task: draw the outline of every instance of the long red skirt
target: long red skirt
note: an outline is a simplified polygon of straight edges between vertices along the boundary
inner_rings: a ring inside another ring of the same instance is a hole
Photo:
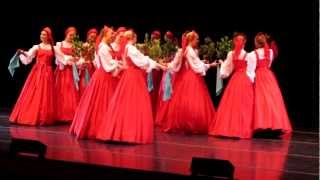
[[[71,122],[74,117],[74,115],[79,99],[79,93],[74,83],[72,70],[72,66],[67,65],[69,66],[65,66],[62,70],[57,67],[55,73],[56,77],[55,92],[56,103],[55,108],[55,112],[56,120],[64,122]]]
[[[210,125],[209,134],[213,135],[230,137],[247,138],[251,138],[253,131],[253,108],[254,98],[253,85],[247,76],[245,71],[241,70],[235,72],[232,76],[226,88],[222,98],[220,102],[218,110],[216,116],[215,122]]]
[[[215,110],[210,96],[203,77],[200,76],[190,69],[182,69],[176,76],[173,85],[173,93],[171,98],[168,102],[164,103],[159,107],[156,118],[156,123],[161,127],[162,131],[167,132],[187,133],[198,134],[207,134],[209,125],[214,120],[215,114]]]
[[[108,105],[114,92],[116,85],[116,78],[112,77],[110,73],[107,73],[101,68],[95,71],[90,82],[83,95],[76,110],[74,119],[70,128],[69,132],[75,134],[77,138],[96,138],[96,135],[102,122],[108,120],[102,115],[107,111]]]
[[[149,143],[153,143],[153,123],[152,110],[151,103],[146,81],[146,74],[140,69],[134,67],[130,67],[122,73],[120,81],[119,81],[114,94],[108,108],[108,111],[104,113],[107,120],[103,122],[101,126],[97,135],[97,138],[103,140],[117,141],[124,142],[142,144]]]
[[[286,109],[277,81],[273,73],[267,68],[258,68],[256,72],[255,92],[254,121],[253,127],[256,130],[262,129],[281,130],[285,133],[290,133],[292,130],[291,126]]]
[[[10,122],[19,124],[28,125],[48,125],[54,123],[54,77],[52,67],[45,64],[35,64],[32,69],[27,79],[19,97],[17,101],[9,118]]]

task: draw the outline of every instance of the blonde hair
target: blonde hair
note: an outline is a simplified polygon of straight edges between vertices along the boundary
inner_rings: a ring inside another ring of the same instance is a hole
[[[132,30],[128,30],[124,32],[123,37],[124,37],[128,40],[131,40],[135,38],[136,36],[135,32]]]
[[[198,34],[194,31],[190,31],[192,32],[188,32],[186,35],[187,41],[189,42],[193,40],[197,37],[198,37]]]

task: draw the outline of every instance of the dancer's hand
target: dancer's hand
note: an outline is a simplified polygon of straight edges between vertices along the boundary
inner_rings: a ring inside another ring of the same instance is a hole
[[[25,55],[23,56],[27,56],[27,55],[24,50],[20,49],[17,49],[17,53],[20,54]]]
[[[219,63],[215,61],[216,62],[214,62],[208,65],[210,65],[210,67],[217,67],[215,66],[219,65]]]
[[[220,74],[220,78],[224,79],[228,77],[228,76],[224,74]]]
[[[70,60],[68,62],[67,60],[67,65],[74,65],[76,63],[74,61]]]
[[[164,71],[168,70],[166,69],[168,68],[164,65],[157,63],[157,67]]]

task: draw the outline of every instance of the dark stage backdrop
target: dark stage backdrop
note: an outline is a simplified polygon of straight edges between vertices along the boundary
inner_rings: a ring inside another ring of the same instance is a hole
[[[39,42],[39,35],[40,31],[44,26],[48,26],[52,27],[55,40],[60,42],[63,38],[65,28],[72,25],[78,28],[80,32],[80,36],[84,38],[87,30],[92,27],[96,27],[100,29],[104,24],[116,27],[121,26],[132,27],[137,31],[140,41],[142,41],[145,33],[157,29],[163,33],[167,30],[170,30],[180,37],[182,32],[188,29],[194,29],[199,33],[202,40],[206,36],[211,36],[214,40],[224,35],[231,35],[235,31],[244,31],[248,36],[247,51],[253,50],[253,39],[255,34],[260,31],[264,31],[269,33],[277,40],[279,47],[279,56],[273,64],[272,68],[276,75],[284,97],[288,111],[294,127],[299,128],[318,129],[318,77],[318,4],[314,2],[305,1],[293,4],[292,2],[287,8],[273,4],[266,6],[249,7],[233,5],[231,9],[227,3],[224,7],[212,6],[211,10],[200,13],[194,13],[190,14],[186,13],[169,14],[165,13],[149,13],[146,15],[136,13],[111,15],[107,13],[104,15],[36,15],[35,11],[33,15],[27,14],[9,18],[6,14],[1,15],[2,32],[0,55],[0,78],[1,84],[0,107],[11,109],[15,102],[21,90],[25,80],[32,66],[31,65],[18,69],[14,78],[11,77],[7,69],[9,60],[18,48],[28,49],[34,44]],[[216,71],[212,69],[205,78],[212,96],[214,103],[217,107],[220,97],[215,97],[215,78]]]

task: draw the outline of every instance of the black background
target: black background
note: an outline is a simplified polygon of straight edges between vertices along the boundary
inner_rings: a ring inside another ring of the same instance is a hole
[[[139,41],[143,40],[144,33],[157,29],[163,33],[167,30],[172,30],[179,38],[182,32],[189,29],[195,29],[200,35],[200,39],[210,35],[214,40],[224,35],[231,36],[234,31],[242,31],[248,35],[247,51],[251,51],[253,47],[253,39],[255,34],[260,31],[268,32],[275,38],[279,46],[279,56],[273,64],[272,68],[276,75],[285,100],[291,121],[296,129],[304,129],[317,130],[319,125],[318,104],[319,61],[318,54],[319,10],[317,1],[304,1],[296,2],[286,2],[280,5],[278,1],[242,2],[229,2],[212,4],[212,2],[177,2],[180,4],[173,6],[170,2],[160,1],[151,1],[147,4],[133,6],[133,3],[124,2],[117,5],[113,4],[101,5],[95,3],[93,7],[91,3],[66,6],[55,1],[44,1],[38,4],[41,8],[34,10],[30,10],[22,5],[19,10],[13,11],[16,6],[9,6],[10,13],[1,13],[1,30],[2,37],[0,43],[0,82],[1,86],[0,103],[1,108],[10,110],[14,104],[19,94],[32,65],[21,67],[17,71],[13,79],[7,69],[9,60],[18,48],[28,49],[34,44],[38,43],[40,30],[45,26],[52,27],[55,41],[61,41],[64,37],[64,30],[71,25],[77,27],[81,37],[85,37],[86,31],[92,27],[101,28],[104,24],[116,27],[120,26],[133,27],[138,34]],[[216,106],[216,108],[220,97],[215,97],[215,69],[209,71],[206,80]],[[51,4],[56,4],[49,10],[45,9]]]

